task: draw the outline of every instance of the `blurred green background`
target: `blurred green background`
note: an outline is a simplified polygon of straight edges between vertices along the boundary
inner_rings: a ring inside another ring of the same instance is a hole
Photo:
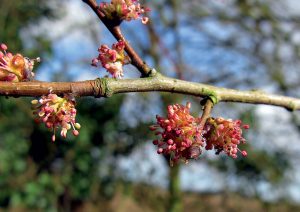
[[[0,208],[5,211],[191,211],[299,211],[300,196],[299,143],[300,120],[299,113],[291,113],[283,109],[267,106],[254,106],[241,104],[221,103],[214,108],[214,115],[241,120],[252,127],[245,135],[249,143],[241,149],[247,149],[248,157],[234,160],[223,155],[215,156],[213,152],[204,154],[196,161],[184,166],[169,167],[167,158],[157,155],[151,141],[154,137],[147,127],[155,122],[155,114],[163,115],[168,104],[192,101],[192,113],[197,116],[201,112],[200,99],[186,96],[160,93],[116,95],[108,99],[83,98],[78,100],[78,121],[82,126],[78,138],[57,139],[56,143],[51,143],[51,133],[42,126],[35,125],[30,107],[30,98],[0,98]],[[300,35],[299,20],[300,4],[295,1],[224,0],[192,0],[188,1],[172,0],[146,1],[152,11],[150,15],[152,22],[145,26],[137,21],[123,24],[124,33],[131,43],[150,65],[167,75],[187,80],[241,89],[261,89],[271,92],[299,97],[299,59]],[[65,81],[91,79],[106,75],[105,71],[90,67],[91,58],[96,57],[98,46],[103,43],[112,44],[114,40],[90,9],[80,0],[61,1],[57,0],[0,0],[0,41],[7,44],[11,52],[19,52],[31,58],[41,57],[43,62],[35,69],[38,80]],[[138,71],[129,66],[124,74],[128,77],[139,77]]]

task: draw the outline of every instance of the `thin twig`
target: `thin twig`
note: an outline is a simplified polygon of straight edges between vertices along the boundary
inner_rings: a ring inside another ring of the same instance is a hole
[[[211,116],[211,112],[214,104],[213,103],[209,98],[207,98],[205,103],[203,107],[204,107],[203,110],[201,117],[200,128],[201,132],[202,131],[208,118]]]

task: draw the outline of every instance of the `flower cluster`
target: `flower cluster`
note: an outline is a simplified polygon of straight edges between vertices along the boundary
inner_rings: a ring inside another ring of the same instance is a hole
[[[72,129],[73,135],[76,136],[79,134],[78,129],[80,129],[80,124],[75,121],[76,114],[75,103],[75,99],[69,95],[65,95],[63,99],[55,94],[50,93],[46,96],[42,96],[39,100],[33,100],[32,103],[34,111],[34,115],[36,115],[36,121],[39,123],[43,122],[47,128],[52,129],[53,133],[52,140],[54,143],[55,139],[55,133],[56,129],[61,128],[61,132],[60,133],[63,138],[66,138],[68,130]]]
[[[125,46],[125,42],[123,41],[118,41],[118,42],[112,45],[112,49],[111,49],[106,45],[101,45],[99,49],[98,50],[99,54],[98,57],[93,59],[92,61],[92,65],[97,67],[97,64],[100,62],[103,67],[114,77],[112,78],[122,78],[124,74],[123,73],[123,65],[128,64],[130,60],[128,56],[126,56],[124,50]]]
[[[154,125],[150,127],[151,130],[156,131],[156,135],[161,135],[161,139],[153,141],[153,144],[158,146],[157,154],[169,155],[171,164],[180,160],[187,162],[190,158],[196,159],[201,153],[201,147],[204,145],[200,127],[200,118],[196,118],[190,115],[189,110],[192,104],[188,103],[185,106],[177,104],[168,106],[168,110],[167,119],[159,116],[156,117],[157,121],[157,125]],[[161,132],[160,127],[162,130]]]
[[[116,18],[116,17],[121,20],[131,21],[132,20],[141,19],[142,23],[145,24],[148,22],[149,18],[141,15],[151,10],[149,8],[145,8],[141,6],[138,0],[113,0],[109,3],[104,2],[100,3],[99,9],[103,14],[106,18],[112,19]]]
[[[241,120],[232,120],[230,119],[226,120],[222,118],[208,118],[207,122],[205,127],[207,132],[205,135],[206,141],[206,150],[216,149],[216,155],[223,151],[229,156],[234,157],[232,158],[237,158],[237,153],[240,152],[243,156],[247,156],[247,151],[242,151],[237,147],[241,143],[245,143],[245,139],[242,136],[242,128],[249,129],[249,125],[242,125]]]
[[[30,59],[25,57],[20,54],[13,55],[12,53],[8,52],[8,48],[5,44],[1,44],[0,47],[0,81],[18,82],[31,80],[34,76],[34,73],[32,72],[34,65],[35,61],[39,62],[41,60],[38,58],[34,59]]]
[[[149,130],[156,131],[156,135],[160,135],[161,138],[152,142],[158,148],[157,153],[166,155],[170,157],[171,165],[181,160],[188,163],[188,159],[197,159],[202,152],[202,146],[207,150],[215,149],[217,154],[223,151],[229,156],[236,158],[238,151],[244,156],[247,155],[246,151],[239,150],[238,146],[241,143],[245,143],[245,140],[242,136],[242,131],[241,127],[248,130],[249,125],[242,125],[241,121],[239,120],[232,121],[231,119],[227,120],[220,118],[209,118],[203,128],[200,126],[201,118],[196,118],[190,115],[189,110],[192,104],[188,103],[185,106],[177,104],[168,106],[167,112],[167,118],[157,116],[157,125],[151,125]]]

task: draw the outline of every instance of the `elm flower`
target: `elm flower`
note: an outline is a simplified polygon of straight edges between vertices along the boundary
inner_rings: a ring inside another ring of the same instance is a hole
[[[156,117],[157,121],[157,125],[150,126],[150,130],[156,131],[156,135],[160,135],[161,138],[152,142],[158,147],[157,153],[160,154],[169,155],[171,166],[175,162],[182,160],[187,163],[189,159],[193,158],[194,159],[198,158],[202,152],[200,148],[204,145],[204,141],[201,132],[200,123],[201,119],[193,117],[189,112],[191,105],[189,102],[185,106],[178,104],[168,106],[167,114],[167,118],[164,118],[157,115]]]
[[[200,126],[201,118],[197,118],[190,115],[189,110],[192,104],[188,103],[185,106],[177,104],[168,106],[167,115],[167,119],[156,115],[157,123],[158,124],[150,126],[150,130],[155,131],[155,134],[162,138],[153,141],[153,144],[157,146],[157,153],[166,155],[166,156],[170,157],[170,163],[171,165],[181,160],[187,163],[189,159],[196,159],[201,155],[203,146],[207,150],[215,149],[217,155],[223,151],[229,156],[233,158],[237,158],[237,153],[240,152],[243,156],[247,156],[247,152],[239,150],[238,145],[247,141],[242,136],[242,129],[249,129],[249,125],[245,125],[239,120],[235,120],[220,118],[208,118],[203,128]]]
[[[72,129],[73,136],[78,136],[80,131],[78,131],[81,127],[79,123],[76,123],[76,114],[77,112],[75,108],[75,99],[70,95],[65,95],[63,98],[51,93],[46,96],[42,96],[39,100],[32,100],[31,104],[32,103],[34,111],[34,115],[36,115],[36,122],[40,123],[43,122],[45,126],[53,131],[52,141],[55,142],[55,133],[57,129],[61,129],[60,133],[63,138],[66,138],[68,130]]]
[[[149,19],[148,17],[142,16],[145,13],[150,11],[150,9],[145,7],[141,6],[138,0],[113,0],[109,3],[105,2],[100,3],[99,8],[99,9],[103,15],[109,19],[112,19],[117,18],[121,20],[124,20],[129,21],[139,19],[141,20],[143,24],[147,23]]]
[[[8,52],[8,48],[5,44],[1,44],[0,47],[0,81],[18,82],[25,81],[29,81],[33,79],[34,75],[32,71],[34,66],[34,61],[40,62],[40,58],[32,59],[27,58],[20,54],[19,53],[14,55],[12,53]]]
[[[112,76],[114,78],[121,78],[124,76],[123,71],[123,65],[127,65],[130,61],[128,56],[126,56],[124,50],[125,46],[125,42],[123,41],[118,41],[118,42],[112,45],[112,49],[111,49],[106,45],[101,45],[99,49],[98,50],[99,53],[98,57],[93,59],[91,65],[97,67],[97,63],[101,63],[102,67],[106,69]]]
[[[242,125],[241,120],[233,120],[229,119],[227,120],[223,118],[209,118],[206,123],[205,128],[207,132],[204,136],[206,140],[206,144],[205,148],[208,150],[215,149],[217,154],[223,151],[229,156],[233,158],[237,158],[237,153],[240,152],[243,156],[247,156],[247,151],[241,151],[238,147],[239,144],[247,142],[242,136],[242,129],[249,129],[249,125]]]

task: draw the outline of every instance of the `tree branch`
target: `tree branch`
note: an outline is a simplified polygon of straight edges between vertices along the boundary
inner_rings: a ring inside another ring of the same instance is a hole
[[[263,104],[283,107],[289,110],[300,110],[300,99],[277,95],[267,94],[261,91],[242,91],[212,86],[199,83],[185,81],[167,77],[155,72],[151,77],[136,79],[123,79],[101,78],[94,80],[74,82],[21,82],[17,83],[5,82],[0,82],[0,95],[5,96],[39,96],[48,94],[51,89],[53,93],[60,95],[67,93],[72,93],[76,96],[87,96],[108,97],[114,94],[134,92],[143,92],[158,91],[183,94],[201,97],[214,96],[218,101],[229,102],[236,102],[256,104]]]

